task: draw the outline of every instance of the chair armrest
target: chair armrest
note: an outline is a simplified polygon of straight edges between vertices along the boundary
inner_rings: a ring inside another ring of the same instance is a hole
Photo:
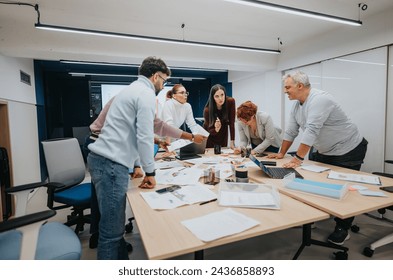
[[[55,182],[50,182],[46,184],[46,186],[48,189],[48,191],[54,192],[61,191],[70,187],[66,187],[63,183]]]
[[[37,182],[35,183],[31,183],[12,187],[5,189],[6,193],[11,194],[16,197],[15,210],[14,216],[16,217],[20,217],[25,215],[28,201],[28,198],[33,189],[40,188],[38,187],[46,186],[47,182]]]
[[[0,232],[2,232],[17,228],[40,221],[45,220],[55,215],[57,211],[51,210],[47,210],[39,212],[23,216],[12,219],[6,221],[0,222]]]
[[[47,195],[48,193],[47,200],[47,206],[48,208],[53,209],[54,207],[54,194],[59,191],[69,188],[70,187],[66,187],[64,184],[56,182],[50,182],[46,184],[47,190]]]
[[[9,194],[16,193],[16,192],[28,190],[37,188],[38,187],[46,186],[47,183],[45,182],[35,182],[37,183],[32,183],[16,186],[14,186],[10,188],[5,189],[5,192]]]

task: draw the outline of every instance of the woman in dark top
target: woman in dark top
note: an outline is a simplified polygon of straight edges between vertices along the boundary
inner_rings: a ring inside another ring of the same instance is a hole
[[[235,102],[234,98],[227,96],[225,89],[222,85],[216,84],[211,88],[209,98],[205,106],[204,111],[204,127],[210,134],[207,141],[207,147],[210,148],[215,146],[213,145],[220,145],[223,147],[228,147],[228,127],[229,125],[230,137],[230,148],[234,149],[235,131],[235,115],[236,111]]]

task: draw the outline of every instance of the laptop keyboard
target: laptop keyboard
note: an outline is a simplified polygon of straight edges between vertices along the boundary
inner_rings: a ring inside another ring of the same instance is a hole
[[[285,175],[289,174],[290,173],[294,173],[296,174],[295,170],[291,168],[269,168],[269,171],[273,178],[279,179],[283,179]]]

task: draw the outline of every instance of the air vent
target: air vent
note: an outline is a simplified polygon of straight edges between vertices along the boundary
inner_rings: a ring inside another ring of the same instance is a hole
[[[20,71],[20,78],[21,82],[25,83],[29,85],[31,85],[31,76],[28,74],[22,71]]]

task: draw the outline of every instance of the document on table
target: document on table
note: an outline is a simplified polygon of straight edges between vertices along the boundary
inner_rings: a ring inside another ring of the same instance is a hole
[[[182,166],[184,165],[177,161],[158,161],[154,163],[156,164],[155,165],[156,169],[166,169],[178,167],[184,167]]]
[[[301,167],[302,169],[314,172],[320,173],[325,171],[330,170],[330,168],[316,165],[301,165]]]
[[[192,219],[182,221],[181,223],[198,238],[205,242],[209,242],[223,237],[228,236],[242,232],[256,226],[260,224],[259,222],[235,211],[231,209],[227,209],[220,211],[216,212]]]
[[[152,209],[159,210],[167,210],[176,208],[184,205],[193,204],[206,201],[209,201],[217,198],[217,194],[212,191],[203,185],[199,183],[195,185],[182,186],[181,188],[171,192],[159,193],[155,191],[147,192],[142,192],[140,193],[146,202]]]
[[[243,207],[248,208],[276,209],[280,209],[280,196],[278,190],[274,186],[261,184],[232,183],[227,183],[220,186],[219,195],[219,205],[222,206]]]
[[[203,173],[203,170],[199,168],[193,167],[189,168],[183,167],[176,167],[176,168],[156,170],[156,175],[155,177],[157,184],[168,184],[187,185],[199,183],[198,182]]]
[[[334,179],[350,181],[351,181],[370,184],[379,185],[381,184],[380,179],[378,176],[359,174],[347,173],[343,173],[334,171],[330,171],[328,177],[330,179]]]
[[[193,159],[185,160],[183,161],[185,162],[193,164],[216,164],[221,163],[219,162],[223,160],[223,157],[218,156],[215,156],[211,157],[202,157]]]

